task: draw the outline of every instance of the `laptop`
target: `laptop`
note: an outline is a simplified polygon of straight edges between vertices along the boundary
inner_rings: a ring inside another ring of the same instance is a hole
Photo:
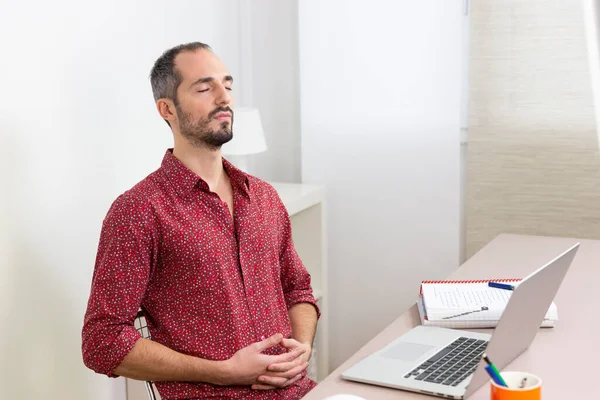
[[[505,309],[492,335],[431,326],[418,326],[392,342],[384,348],[360,361],[342,373],[342,378],[347,380],[388,387],[442,397],[456,399],[466,399],[480,387],[491,379],[484,369],[486,365],[482,358],[484,351],[500,370],[507,365],[529,347],[536,334],[551,303],[579,247],[577,243],[551,261],[522,280],[513,291]]]

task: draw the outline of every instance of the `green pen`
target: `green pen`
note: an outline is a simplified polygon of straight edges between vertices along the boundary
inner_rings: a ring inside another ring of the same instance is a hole
[[[483,356],[483,358],[485,361],[496,374],[499,379],[504,386],[508,387],[508,386],[502,377],[499,371],[493,363],[488,358],[486,353],[484,353]]]

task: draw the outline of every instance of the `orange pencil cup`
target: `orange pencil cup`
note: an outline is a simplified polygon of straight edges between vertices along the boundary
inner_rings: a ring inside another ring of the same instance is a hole
[[[508,371],[510,372],[501,372],[502,377],[509,387],[504,387],[496,384],[495,382],[491,381],[491,400],[541,400],[541,389],[542,381],[538,376],[524,372]]]

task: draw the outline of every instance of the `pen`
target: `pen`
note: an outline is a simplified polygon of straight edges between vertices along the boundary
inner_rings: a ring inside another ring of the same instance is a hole
[[[488,308],[489,307],[483,306],[478,309],[470,311],[469,311],[458,314],[445,317],[441,318],[444,319],[450,319],[466,315],[478,312],[484,311],[488,311],[490,309]]]
[[[487,373],[488,373],[491,378],[497,385],[507,387],[505,383],[501,380],[502,378],[489,366],[491,365],[488,365],[484,367]]]
[[[493,282],[488,282],[488,286],[494,288],[502,289],[507,290],[514,290],[515,288],[515,286],[501,283]]]
[[[524,377],[521,382],[519,388],[522,388],[520,389],[524,388],[527,381],[527,377]]]
[[[483,358],[488,365],[485,368],[488,373],[497,384],[505,387],[509,387],[508,386],[502,377],[499,371],[489,359],[486,353],[483,353]],[[497,379],[497,380],[493,378],[495,374]],[[490,373],[491,370],[494,374],[493,376],[491,372]]]

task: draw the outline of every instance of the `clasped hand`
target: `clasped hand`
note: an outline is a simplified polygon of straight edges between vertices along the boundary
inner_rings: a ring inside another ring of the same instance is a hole
[[[309,345],[300,343],[293,339],[284,339],[281,334],[276,334],[260,342],[255,343],[238,351],[228,360],[232,373],[232,384],[237,385],[249,385],[256,390],[268,390],[286,387],[294,383],[302,377],[302,373],[308,366],[311,350]],[[264,355],[263,351],[276,345],[280,345],[289,351],[279,355]]]

